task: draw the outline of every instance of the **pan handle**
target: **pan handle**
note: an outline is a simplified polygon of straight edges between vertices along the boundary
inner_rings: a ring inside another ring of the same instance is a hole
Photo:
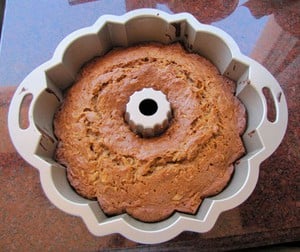
[[[30,73],[18,87],[15,92],[11,101],[8,114],[8,127],[11,140],[17,151],[27,162],[36,168],[40,169],[44,167],[49,165],[35,154],[37,148],[37,144],[40,142],[42,135],[36,126],[33,119],[33,111],[34,105],[39,95],[43,90],[47,88],[47,84],[45,72],[40,69],[42,66]],[[28,124],[26,127],[22,127],[20,120],[21,111],[23,106],[29,106],[26,115],[22,114],[22,116],[27,116]],[[23,103],[24,99],[29,95],[33,96],[29,105]]]
[[[257,62],[249,58],[248,59],[251,63],[251,68],[249,74],[249,78],[261,97],[262,102],[263,106],[263,116],[260,124],[257,129],[257,133],[262,141],[265,148],[261,154],[261,161],[262,161],[271,155],[277,148],[280,144],[285,134],[287,128],[288,120],[288,110],[286,98],[280,85],[270,72],[263,66]],[[269,89],[276,112],[275,120],[268,120],[268,107],[266,97],[263,90],[266,88]],[[248,137],[251,137],[251,134],[248,134]]]

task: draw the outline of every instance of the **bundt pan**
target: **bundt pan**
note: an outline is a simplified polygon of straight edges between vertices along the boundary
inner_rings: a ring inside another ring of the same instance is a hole
[[[286,100],[282,90],[275,78],[260,64],[241,53],[237,45],[229,35],[217,28],[199,23],[192,15],[185,13],[171,15],[161,11],[152,9],[140,9],[121,16],[105,15],[100,17],[94,25],[74,32],[61,41],[56,49],[52,58],[31,72],[18,87],[12,99],[9,111],[8,120],[9,131],[13,144],[22,157],[30,164],[39,170],[41,184],[46,195],[53,204],[67,213],[81,217],[90,232],[97,236],[102,236],[114,233],[119,233],[133,241],[150,244],[163,242],[173,238],[183,231],[206,232],[212,228],[221,212],[234,208],[246,200],[254,189],[258,179],[260,163],[272,154],[281,142],[287,126],[287,118],[288,114]],[[213,197],[206,198],[195,215],[184,214],[177,212],[166,220],[154,223],[143,223],[125,214],[112,217],[108,217],[104,214],[96,201],[88,200],[80,196],[72,189],[67,180],[65,167],[55,162],[53,155],[57,142],[53,132],[53,115],[63,99],[62,92],[74,82],[77,72],[84,63],[96,56],[100,56],[117,46],[127,46],[146,41],[154,41],[166,44],[181,40],[187,49],[204,56],[214,63],[222,74],[227,76],[237,82],[236,94],[246,107],[248,116],[247,128],[242,136],[247,154],[235,163],[235,172],[228,186],[220,193]],[[32,97],[28,112],[29,127],[22,127],[19,119],[24,99],[27,95]],[[270,121],[267,116],[268,112],[267,102],[264,93],[265,88],[269,90],[275,106],[276,114],[274,120]]]

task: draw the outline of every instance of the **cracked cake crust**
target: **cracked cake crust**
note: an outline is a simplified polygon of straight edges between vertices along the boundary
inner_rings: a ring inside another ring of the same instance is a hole
[[[58,143],[55,155],[56,160],[67,167],[67,175],[71,184],[80,195],[89,198],[97,198],[102,209],[108,216],[126,212],[135,218],[147,222],[161,221],[177,211],[194,214],[205,197],[217,194],[227,185],[233,172],[233,162],[244,154],[245,150],[240,136],[244,131],[246,123],[246,114],[244,106],[234,95],[235,83],[220,74],[214,65],[199,55],[186,52],[179,44],[166,45],[154,44],[146,44],[122,49],[114,49],[104,56],[94,59],[82,68],[75,83],[66,93],[64,102],[55,115],[54,128]],[[133,93],[146,87],[160,90],[165,94],[172,107],[173,117],[169,127],[161,136],[150,138],[142,138],[131,131],[124,119],[125,108],[129,98]]]

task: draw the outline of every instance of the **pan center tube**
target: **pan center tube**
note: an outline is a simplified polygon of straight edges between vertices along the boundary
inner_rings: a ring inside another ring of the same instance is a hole
[[[156,90],[152,88],[145,88],[141,90],[134,92],[130,97],[129,101],[126,106],[125,119],[129,126],[132,131],[137,134],[141,136],[146,138],[153,137],[160,135],[169,127],[170,121],[172,117],[172,113],[171,106],[166,96],[163,92]]]

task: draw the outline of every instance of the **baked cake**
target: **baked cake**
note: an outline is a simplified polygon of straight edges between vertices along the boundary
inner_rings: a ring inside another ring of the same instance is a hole
[[[104,56],[96,58],[83,66],[75,83],[66,91],[64,101],[54,117],[54,128],[58,141],[55,157],[57,161],[66,167],[69,182],[80,195],[90,199],[97,199],[102,210],[108,215],[127,213],[133,217],[145,222],[153,222],[165,219],[175,211],[194,214],[205,197],[217,194],[228,184],[234,169],[233,163],[244,154],[244,147],[240,136],[244,131],[246,122],[245,109],[241,102],[234,96],[235,83],[220,74],[213,64],[199,55],[187,52],[180,44],[165,45],[149,43],[127,48],[114,49]],[[151,88],[162,91],[166,96],[172,107],[172,117],[169,127],[161,135],[149,138],[144,138],[133,132],[124,119],[125,109],[130,96],[143,88]]]

